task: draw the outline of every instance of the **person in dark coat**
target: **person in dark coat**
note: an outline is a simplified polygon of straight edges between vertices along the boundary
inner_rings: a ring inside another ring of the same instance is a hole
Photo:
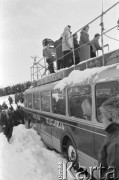
[[[0,132],[2,132],[2,126],[1,122],[2,110],[2,106],[0,104]]]
[[[17,104],[19,100],[19,97],[17,92],[15,95],[15,104]]]
[[[82,30],[80,34],[80,61],[82,61],[86,60],[90,58],[90,45],[88,44],[89,40],[89,36],[88,32],[89,30],[89,26],[85,26]]]
[[[2,105],[2,110],[7,109],[8,109],[8,107],[6,103],[4,101]]]
[[[119,179],[119,97],[117,96],[115,96],[105,101],[100,108],[101,116],[102,116],[102,120],[104,128],[104,129],[107,133],[107,136],[99,152],[99,160],[98,158],[99,164],[103,167],[101,177],[104,177],[104,179],[109,180],[114,174],[111,173],[109,176],[109,169],[107,168],[114,167],[115,169],[115,175],[116,177],[111,179],[116,179],[117,176]],[[111,170],[112,172],[112,169]]]
[[[62,44],[62,36],[57,40],[55,41],[54,46],[54,47],[56,51],[56,56],[57,64],[57,68],[59,71],[62,67],[63,59]]]
[[[70,29],[71,31],[71,26],[69,25],[67,25],[64,30],[63,34],[62,35],[62,51],[64,56],[63,63],[63,68],[70,67],[73,63],[72,53],[73,45],[73,40],[71,36],[71,32]]]
[[[13,100],[11,96],[8,97],[9,102],[10,106],[13,102]]]
[[[8,109],[4,109],[3,111],[2,109],[1,118],[1,122],[0,123],[2,127],[2,131],[6,137],[8,137],[9,129],[9,120]]]
[[[12,105],[9,107],[9,111],[13,111],[14,109]]]
[[[8,142],[12,136],[12,135],[14,124],[15,119],[14,118],[14,109],[10,108],[12,109],[9,109],[8,114],[9,118],[8,119],[8,132],[7,136]]]
[[[17,121],[18,124],[25,124],[24,118],[25,114],[24,116],[24,111],[22,107],[17,105],[17,109],[16,109],[14,114],[15,114]]]
[[[2,111],[2,106],[0,104],[0,111]]]
[[[91,55],[90,53],[91,57],[91,58],[96,57],[96,51],[101,50],[102,50],[102,48],[99,44],[100,33],[99,35],[98,33],[96,34],[95,35],[92,41],[90,41],[90,51]]]
[[[48,64],[48,69],[50,73],[51,74],[56,72],[54,70],[53,57],[51,53],[51,50],[50,50],[48,41],[45,41],[44,44],[43,51],[43,55],[46,59],[46,61]]]
[[[76,65],[80,62],[79,53],[79,46],[78,42],[77,38],[78,40],[78,35],[75,33],[73,36],[73,41],[74,47],[75,61],[75,65]]]

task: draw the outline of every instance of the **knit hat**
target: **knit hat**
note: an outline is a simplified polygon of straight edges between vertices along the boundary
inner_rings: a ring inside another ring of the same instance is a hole
[[[98,34],[97,32],[94,37],[100,36],[99,32]]]

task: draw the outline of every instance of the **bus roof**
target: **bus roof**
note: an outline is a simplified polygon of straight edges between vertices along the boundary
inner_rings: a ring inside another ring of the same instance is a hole
[[[85,69],[84,71],[76,70],[72,71],[69,75],[69,76],[62,79],[62,80],[46,84],[42,85],[43,86],[32,87],[27,90],[26,90],[24,94],[26,94],[38,92],[38,90],[42,91],[43,92],[49,90],[53,90],[57,89],[62,91],[64,89],[67,87],[69,87],[77,85],[91,84],[95,84],[99,82],[102,82],[119,79],[119,63],[115,63],[117,64],[108,65],[110,66],[97,67],[90,69]]]
[[[61,80],[55,85],[54,89],[58,89],[62,90],[66,87],[82,84],[82,85],[86,84],[90,84],[104,81],[113,80],[119,79],[119,63],[115,63],[117,64],[108,65],[110,66],[97,67],[90,69],[85,69],[84,71],[76,70],[72,71],[69,76]]]
[[[34,88],[36,86],[42,86],[40,85],[51,83],[62,79],[66,77],[74,70],[74,66],[73,66],[69,68],[62,69],[57,72],[44,77],[43,78],[38,80],[33,83]],[[75,66],[75,70],[84,70],[88,68],[99,67],[103,66],[103,62],[102,62],[103,60],[102,56],[100,56],[90,59],[84,61],[79,63],[79,64]],[[104,57],[104,65],[107,66],[112,64],[119,63],[119,49],[112,51],[105,54]]]

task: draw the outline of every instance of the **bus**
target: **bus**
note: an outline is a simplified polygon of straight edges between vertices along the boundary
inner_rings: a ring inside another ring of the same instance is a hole
[[[104,131],[100,116],[100,112],[99,109],[102,103],[109,98],[119,94],[119,50],[117,50],[112,52],[105,55],[105,66],[101,67],[97,61],[103,58],[100,57],[94,58],[81,63],[76,66],[77,71],[86,73],[89,68],[97,68],[100,70],[98,74],[93,75],[90,80],[81,83],[81,77],[79,83],[68,85],[61,90],[60,88],[56,88],[59,83],[73,71],[73,67],[68,69],[64,69],[54,74],[52,74],[37,81],[34,86],[30,88],[24,92],[25,104],[24,110],[27,122],[29,127],[33,126],[38,133],[41,137],[43,141],[50,149],[54,149],[60,153],[70,161],[76,161],[80,164],[85,167],[89,170],[89,167],[93,167],[98,166],[98,152],[103,142],[106,135]],[[90,67],[90,63],[93,64],[93,67]],[[94,67],[95,64],[90,62],[96,62]]]

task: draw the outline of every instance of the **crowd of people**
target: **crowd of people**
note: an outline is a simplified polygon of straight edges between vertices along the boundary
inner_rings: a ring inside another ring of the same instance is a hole
[[[57,64],[57,70],[64,68],[68,68],[72,66],[74,64],[76,65],[81,62],[90,58],[96,57],[96,53],[98,50],[102,50],[102,48],[99,43],[100,34],[98,33],[95,34],[93,39],[91,40],[89,39],[89,35],[88,30],[89,32],[89,27],[88,25],[83,28],[80,33],[80,40],[78,43],[78,37],[77,33],[76,33],[72,35],[71,28],[70,24],[69,26],[68,24],[64,29],[64,30],[59,39],[54,42],[54,47],[56,55],[55,57]],[[50,73],[55,73],[54,68],[54,58],[52,55],[51,49],[50,48],[50,44],[48,40],[46,39],[43,44],[43,55],[46,59],[46,61],[48,65],[48,69]]]
[[[2,106],[1,104],[0,107],[0,124],[1,130],[7,138],[8,140],[9,141],[12,135],[13,127],[19,125],[19,124],[23,124],[25,123],[24,120],[24,112],[22,108],[16,103],[17,104],[17,108],[15,110],[12,105],[13,104],[13,100],[11,96],[9,96],[8,98],[9,104],[9,108],[8,105],[7,106],[6,102],[3,102]]]
[[[103,144],[102,145],[101,149],[99,151],[99,157],[98,161],[101,168],[102,166],[101,177],[103,177],[105,179],[117,179],[117,177],[119,177],[119,132],[119,111],[118,107],[119,103],[119,96],[114,96],[116,97],[112,97],[104,102],[101,106],[100,108],[101,120],[103,124],[104,128],[105,132],[106,130],[107,136]],[[17,104],[17,108],[15,111],[12,106],[13,100],[10,96],[8,98],[10,106],[9,109],[5,101],[0,108],[0,126],[2,127],[2,131],[9,141],[12,135],[13,127],[18,125],[20,124],[24,124],[24,113],[23,109],[19,106]],[[112,170],[112,171],[109,172],[109,169],[111,166]],[[82,171],[83,170],[79,168],[78,171]],[[76,169],[78,168],[76,163]],[[86,174],[87,176],[87,171]]]
[[[24,101],[24,96],[23,92],[19,93],[16,93],[15,96],[15,103],[17,104],[19,102],[23,103]]]

